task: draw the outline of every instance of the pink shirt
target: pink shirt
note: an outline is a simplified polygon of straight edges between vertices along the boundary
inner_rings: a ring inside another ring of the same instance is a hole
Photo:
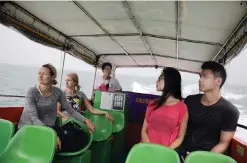
[[[184,117],[187,110],[187,106],[181,101],[176,104],[169,106],[165,105],[160,107],[155,110],[153,110],[155,106],[156,105],[151,105],[156,101],[152,100],[154,101],[150,101],[149,105],[148,105],[145,117],[146,122],[148,123],[147,130],[148,135],[150,142],[150,143],[159,144],[167,146],[171,145],[176,138],[177,138],[179,131],[180,125]]]

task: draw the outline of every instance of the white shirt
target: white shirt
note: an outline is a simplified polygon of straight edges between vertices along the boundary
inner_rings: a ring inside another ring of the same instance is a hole
[[[111,77],[111,78],[107,80],[103,79],[103,76],[102,78],[101,76],[100,81],[97,81],[96,79],[95,88],[95,89],[99,89],[99,88],[102,84],[106,85],[109,84],[109,88],[116,90],[122,90],[122,88],[117,79],[113,77]]]

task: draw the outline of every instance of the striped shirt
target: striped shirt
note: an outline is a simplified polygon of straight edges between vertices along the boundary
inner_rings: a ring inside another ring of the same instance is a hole
[[[65,96],[62,90],[58,88],[53,86],[52,94],[49,96],[42,96],[38,86],[35,86],[28,89],[25,99],[25,104],[24,109],[19,122],[18,129],[24,126],[25,125],[43,125],[51,127],[55,125],[57,112],[57,103],[59,102],[63,108],[67,111],[70,116],[80,121],[84,121],[84,117],[79,113],[74,110],[69,104],[67,101]]]

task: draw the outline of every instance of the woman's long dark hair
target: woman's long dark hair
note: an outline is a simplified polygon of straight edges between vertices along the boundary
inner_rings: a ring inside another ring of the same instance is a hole
[[[182,97],[181,76],[179,72],[179,71],[174,68],[170,67],[166,67],[168,68],[164,68],[162,72],[163,72],[162,74],[164,78],[164,84],[165,84],[164,88],[162,92],[162,96],[156,101],[154,110],[158,108],[164,104],[165,104],[169,96],[172,96],[177,99],[182,100]],[[160,77],[162,77],[161,75]]]

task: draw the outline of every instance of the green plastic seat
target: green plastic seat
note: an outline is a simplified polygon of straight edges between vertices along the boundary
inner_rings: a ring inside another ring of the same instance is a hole
[[[7,120],[1,119],[0,120],[0,132],[1,130],[0,139],[0,156],[3,153],[9,142],[13,136],[14,134],[14,124],[11,122]]]
[[[140,143],[133,146],[128,155],[125,163],[180,163],[180,160],[178,155],[176,151],[164,146],[156,144],[144,143]]]
[[[225,155],[212,152],[202,151],[195,151],[197,152],[193,152],[188,155],[185,160],[185,163],[238,163],[235,160],[230,157]]]
[[[62,126],[62,116],[61,118],[58,114],[56,117],[56,125],[61,126]]]
[[[89,130],[85,123],[78,121],[72,118],[68,119],[62,124],[64,125],[70,122],[75,123],[77,123],[81,128],[81,129],[87,133],[89,138],[89,142],[88,142],[87,146],[86,146],[80,150],[75,152],[70,152],[56,153],[55,157],[53,161],[53,163],[90,163],[91,161],[91,152],[92,151],[88,150],[91,145],[93,138],[93,134],[89,132]]]
[[[114,117],[114,121],[112,123],[112,130],[113,138],[111,148],[111,163],[117,163],[121,161],[124,152],[125,138],[125,130],[124,132],[125,124],[125,117],[123,112],[122,111],[118,111],[110,110],[112,111],[107,111]]]
[[[14,136],[11,140],[3,154],[0,157],[0,162],[3,163],[51,163],[52,160],[54,156],[56,143],[56,134],[54,130],[48,127],[43,126],[27,125],[20,129]]]
[[[123,130],[125,126],[125,117],[123,113],[124,112],[116,111],[107,111],[114,117],[114,121],[112,123],[112,133],[117,133]]]
[[[70,118],[66,120],[63,124],[64,125],[70,122],[75,123],[76,123],[80,126],[83,131],[87,133],[89,140],[88,144],[86,145],[88,146],[86,146],[80,150],[75,152],[70,152],[56,153],[56,155],[63,156],[73,156],[81,154],[87,150],[90,146],[92,142],[93,138],[93,134],[89,132],[89,130],[85,123],[78,121],[72,118]]]
[[[88,118],[92,113],[87,109],[81,114],[84,116]]]
[[[93,142],[90,148],[92,152],[91,163],[109,163],[110,159],[111,148],[111,144],[112,126],[112,122],[103,115],[97,115],[91,114],[90,113],[89,118],[95,125],[95,131],[93,134]]]
[[[93,141],[102,141],[106,140],[111,136],[112,132],[112,122],[104,116],[102,115],[97,115],[91,114],[90,116],[89,114],[89,118],[95,125],[95,132],[93,134]]]

